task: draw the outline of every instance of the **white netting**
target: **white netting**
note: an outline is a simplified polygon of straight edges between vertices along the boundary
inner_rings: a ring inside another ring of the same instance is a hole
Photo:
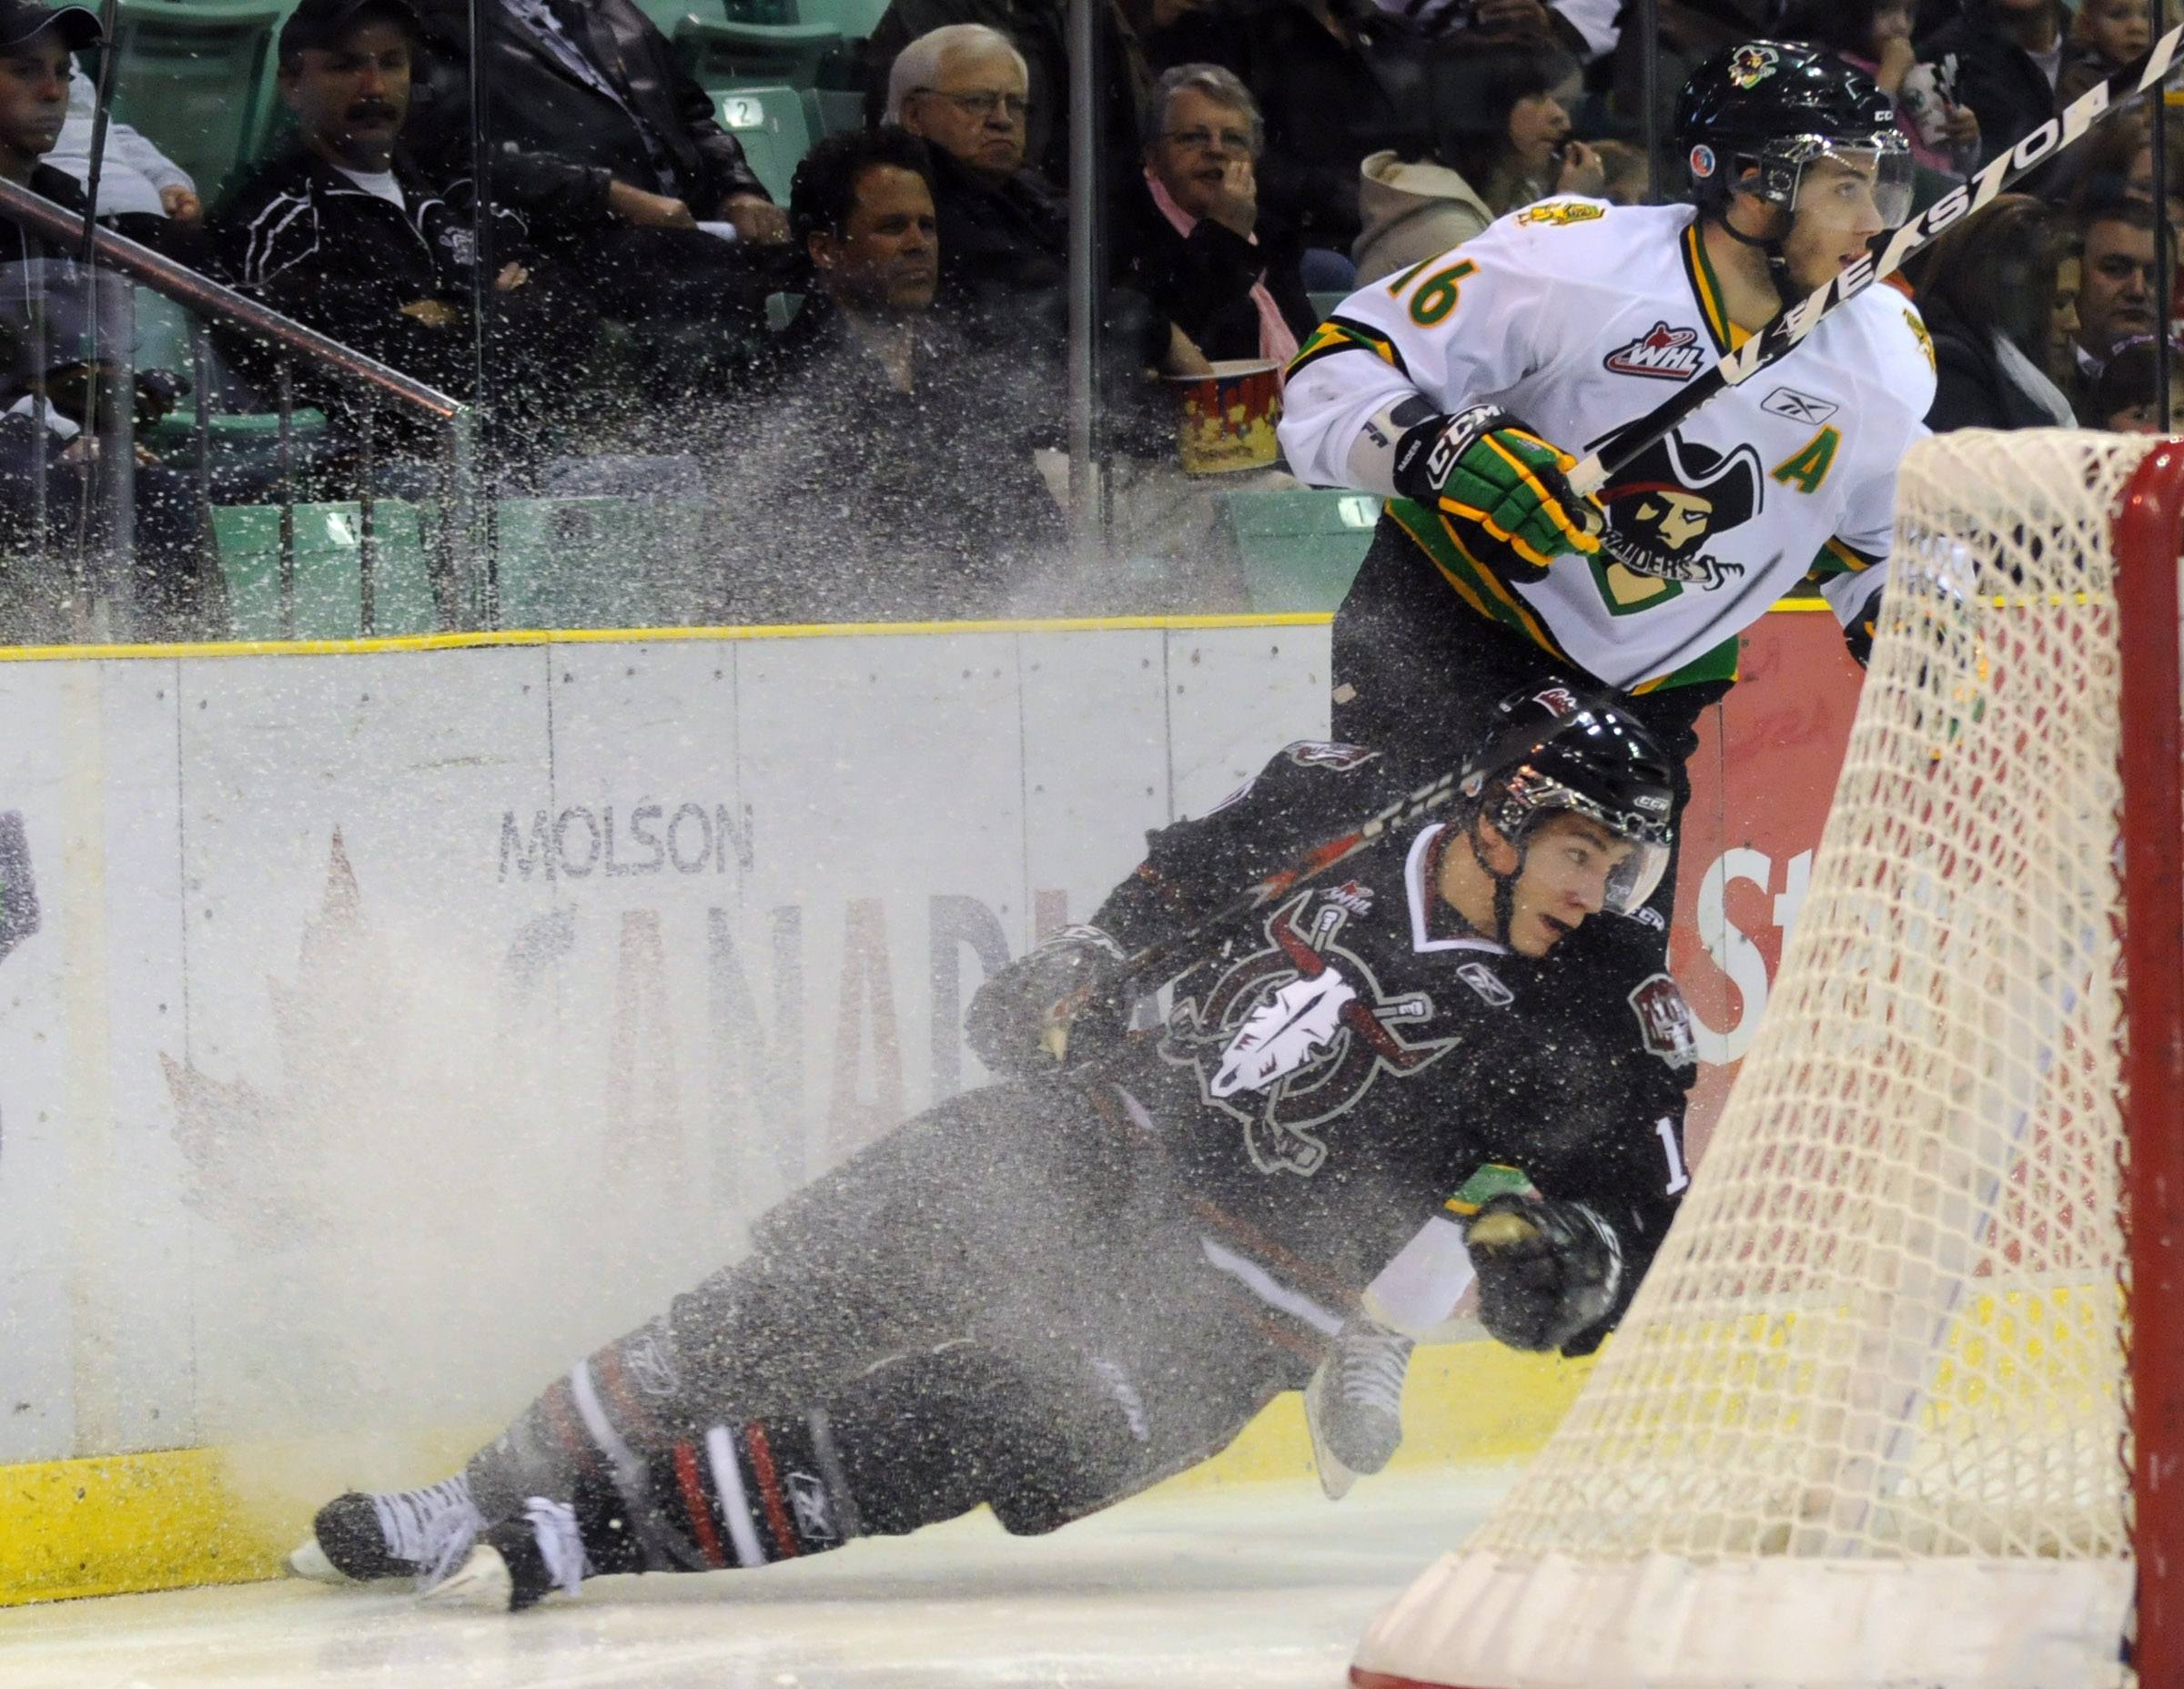
[[[2124,1560],[2128,1555],[2118,1087],[2118,670],[2110,587],[2112,506],[2149,442],[2088,432],[1956,433],[1920,444],[1904,467],[1886,610],[1812,880],[1762,1027],[1671,1237],[1596,1371],[1556,1436],[1461,1553],[1438,1570],[1443,1590],[1498,1578],[1499,1605],[1529,1567],[1599,1582],[1598,1568],[1676,1565],[1691,1583],[1796,1578],[1782,1559],[1849,1565]],[[1739,1682],[1808,1682],[1776,1667]]]

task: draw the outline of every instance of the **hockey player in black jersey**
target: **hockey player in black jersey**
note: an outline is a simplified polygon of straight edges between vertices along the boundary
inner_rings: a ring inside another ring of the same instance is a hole
[[[987,981],[970,1006],[969,1040],[1001,1082],[937,1105],[775,1208],[754,1225],[750,1252],[634,1332],[583,1359],[454,1477],[419,1491],[339,1497],[290,1563],[319,1578],[418,1575],[430,1599],[520,1608],[594,1573],[753,1567],[943,1520],[986,1502],[1012,1532],[1047,1532],[1216,1453],[1277,1393],[1310,1383],[1319,1451],[1339,1474],[1385,1461],[1410,1332],[1441,1321],[1474,1281],[1486,1330],[1519,1348],[1584,1352],[1613,1325],[1660,1242],[1684,1183],[1678,1127],[1695,1055],[1687,1015],[1639,910],[1668,857],[1671,773],[1657,745],[1626,715],[1552,680],[1505,702],[1449,803],[1210,932],[1207,918],[1404,793],[1376,752],[1326,743],[1291,745],[1218,810],[1151,834],[1145,862],[1097,912]],[[1152,986],[1127,960],[1184,933],[1201,936],[1159,1030],[1126,1031],[1127,999]]]

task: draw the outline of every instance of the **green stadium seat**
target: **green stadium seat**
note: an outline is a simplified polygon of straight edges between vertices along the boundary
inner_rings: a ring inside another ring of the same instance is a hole
[[[281,5],[237,4],[235,0],[120,0],[114,50],[121,54],[115,78],[114,117],[136,126],[192,176],[206,204],[214,203],[223,185],[236,171],[261,155],[278,104],[275,87],[275,33],[288,8]]]
[[[1242,561],[1247,592],[1254,612],[1334,612],[1347,592],[1368,548],[1380,512],[1380,501],[1375,496],[1335,491],[1239,491],[1217,495]]]
[[[845,39],[857,40],[871,36],[888,8],[889,0],[797,0],[797,16],[803,22],[834,26]]]
[[[718,515],[704,500],[594,498],[504,499],[497,507],[499,623],[503,628],[618,628],[686,624],[701,619],[709,598],[702,541],[709,523]]]
[[[821,63],[842,47],[841,32],[829,25],[791,24],[776,25],[712,21],[685,15],[677,24],[672,36],[678,55],[695,79],[710,93],[751,86],[782,85],[793,89],[817,87]]]
[[[814,141],[834,134],[859,131],[864,126],[864,96],[859,92],[825,88],[799,90],[810,133]]]
[[[636,0],[640,9],[662,32],[672,39],[680,23],[685,16],[699,15],[709,18],[724,17],[722,0]]]
[[[811,146],[812,137],[804,101],[795,89],[782,85],[729,88],[714,93],[717,118],[740,142],[750,166],[776,203],[786,205],[794,169]]]
[[[302,503],[294,507],[296,637],[305,639],[352,638],[361,634],[360,594],[361,507],[352,503]],[[254,641],[283,638],[279,604],[280,510],[275,505],[214,507],[211,521],[237,636]],[[375,635],[430,632],[439,627],[428,565],[429,549],[419,506],[406,501],[382,500],[373,502]]]
[[[1308,295],[1310,305],[1317,317],[1323,321],[1336,310],[1350,295],[1338,291],[1314,291]]]

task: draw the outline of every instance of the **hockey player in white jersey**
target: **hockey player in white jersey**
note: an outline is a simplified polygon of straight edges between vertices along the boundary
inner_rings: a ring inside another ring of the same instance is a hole
[[[1892,527],[1896,471],[1934,396],[1933,351],[1915,306],[1894,288],[1874,287],[1831,315],[1782,364],[1704,406],[1585,500],[1563,475],[1587,451],[1613,458],[1616,437],[1796,301],[1858,259],[1911,210],[1911,163],[1886,98],[1865,75],[1806,46],[1758,41],[1715,56],[1683,90],[1675,135],[1691,176],[1693,205],[1625,208],[1572,197],[1541,201],[1500,220],[1474,240],[1350,296],[1301,348],[1289,372],[1280,435],[1289,465],[1306,480],[1387,495],[1387,514],[1334,624],[1332,720],[1338,737],[1407,749],[1425,765],[1473,738],[1496,700],[1540,673],[1581,671],[1612,690],[1677,758],[1679,812],[1695,719],[1736,677],[1740,633],[1815,569],[1861,662]],[[1673,875],[1653,902],[1665,932]]]

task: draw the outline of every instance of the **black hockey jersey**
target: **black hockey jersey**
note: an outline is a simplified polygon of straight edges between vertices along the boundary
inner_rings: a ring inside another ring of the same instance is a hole
[[[1434,891],[1438,851],[1468,846],[1461,823],[1441,819],[1415,824],[1259,912],[1210,957],[1178,978],[1164,1028],[1134,1034],[1092,1061],[1163,1138],[1227,1241],[1278,1282],[1311,1282],[1335,1301],[1360,1291],[1429,1219],[1448,1211],[1482,1165],[1520,1168],[1544,1196],[1587,1202],[1617,1231],[1633,1288],[1653,1254],[1686,1183],[1680,1124],[1697,1056],[1687,1007],[1659,960],[1659,934],[1629,916],[1596,915],[1539,959],[1518,955],[1467,930]],[[1351,745],[1293,743],[1218,810],[1151,834],[1147,861],[1100,908],[1096,923],[1132,951],[1187,926],[1404,792],[1379,755]]]

